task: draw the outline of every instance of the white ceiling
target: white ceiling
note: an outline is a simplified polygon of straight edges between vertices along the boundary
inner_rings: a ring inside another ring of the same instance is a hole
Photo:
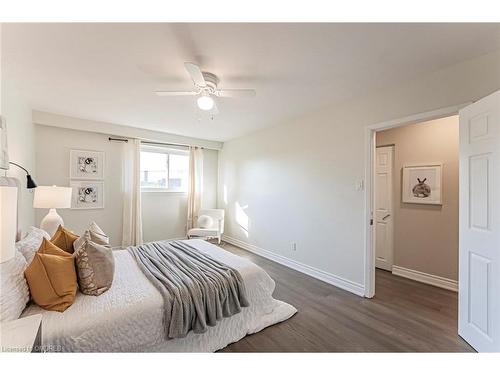
[[[2,54],[3,76],[26,96],[34,109],[83,118],[127,125],[206,139],[224,141],[286,120],[332,103],[348,99],[385,86],[392,86],[421,75],[500,48],[500,24],[160,24],[109,24],[4,24],[2,31]],[[219,75],[221,88],[256,88],[256,99],[218,99],[219,115],[213,120],[200,116],[193,97],[156,97],[154,90],[189,90],[193,86],[183,66],[184,61],[199,63],[202,69]]]

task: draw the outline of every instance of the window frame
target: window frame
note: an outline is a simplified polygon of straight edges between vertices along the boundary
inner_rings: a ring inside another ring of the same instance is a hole
[[[170,178],[170,156],[171,154],[187,156],[189,161],[189,150],[184,147],[178,146],[168,146],[145,144],[141,144],[140,153],[145,152],[165,154],[167,155],[167,185]],[[141,185],[140,189],[142,193],[158,193],[181,194],[186,194],[188,193],[187,189],[183,190],[178,188],[162,188],[144,187]],[[188,171],[188,180],[189,178],[189,169]]]

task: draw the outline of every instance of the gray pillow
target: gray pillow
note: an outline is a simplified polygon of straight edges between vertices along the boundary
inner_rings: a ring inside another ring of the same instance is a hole
[[[84,239],[80,243],[74,254],[79,286],[81,292],[85,294],[98,296],[108,290],[112,285],[114,274],[114,258],[112,250],[107,246],[98,244],[90,240],[90,234],[87,233],[80,238]]]

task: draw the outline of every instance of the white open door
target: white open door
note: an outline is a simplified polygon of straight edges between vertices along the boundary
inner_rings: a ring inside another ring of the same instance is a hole
[[[460,127],[460,232],[459,257],[459,334],[479,352],[500,351],[500,91],[497,92],[459,111]]]
[[[393,184],[393,170],[394,146],[376,147],[374,188],[375,192],[375,239],[376,261],[376,267],[390,271],[392,271],[393,261],[393,220],[392,216]]]

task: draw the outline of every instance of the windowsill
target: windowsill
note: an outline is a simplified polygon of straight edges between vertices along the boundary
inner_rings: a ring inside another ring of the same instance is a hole
[[[151,193],[155,194],[159,193],[174,194],[182,195],[186,195],[189,194],[185,191],[180,191],[164,189],[141,189],[141,194],[146,193]]]

